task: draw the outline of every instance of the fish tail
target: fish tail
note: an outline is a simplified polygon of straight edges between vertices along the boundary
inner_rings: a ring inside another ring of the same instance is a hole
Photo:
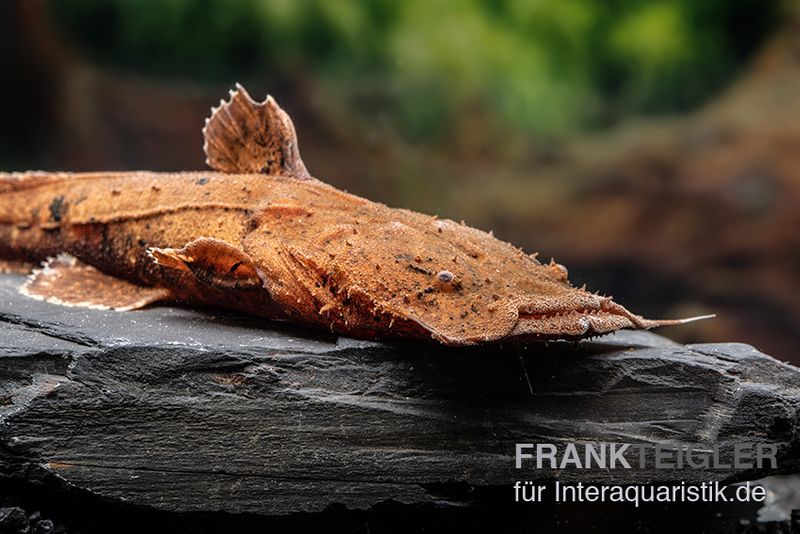
[[[35,171],[22,173],[0,173],[0,259],[5,263],[12,262],[37,263],[59,252],[61,248],[61,237],[58,228],[43,228],[36,214],[47,212],[47,206],[36,206],[34,189],[41,186],[52,185],[64,181],[65,175]]]
[[[41,171],[31,171],[27,172],[16,172],[10,173],[4,172],[0,172],[0,194],[17,192],[43,185],[55,183],[64,180],[64,175],[56,173],[48,173]]]

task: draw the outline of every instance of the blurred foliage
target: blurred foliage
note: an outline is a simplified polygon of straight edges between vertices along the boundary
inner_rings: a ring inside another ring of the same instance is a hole
[[[287,81],[312,81],[327,91],[335,91],[366,116],[387,115],[410,140],[429,139],[459,126],[459,116],[473,112],[498,118],[500,125],[524,132],[555,136],[579,128],[605,126],[633,113],[674,112],[691,108],[723,85],[776,24],[781,14],[781,1],[735,0],[555,0],[368,1],[346,0],[161,0],[157,4],[140,0],[51,1],[58,23],[99,59],[152,74],[228,81],[255,76]]]

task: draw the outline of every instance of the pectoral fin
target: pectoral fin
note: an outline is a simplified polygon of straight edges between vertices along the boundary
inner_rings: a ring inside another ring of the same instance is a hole
[[[219,289],[255,289],[263,286],[262,276],[251,258],[244,252],[223,241],[210,238],[201,238],[189,243],[181,249],[167,248],[150,248],[147,253],[160,265],[173,269],[189,271],[201,282]]]
[[[229,102],[221,101],[217,108],[212,108],[212,113],[203,130],[205,139],[204,148],[207,158],[206,163],[216,170],[228,173],[258,173],[288,176],[304,180],[312,179],[300,157],[297,138],[292,121],[270,95],[261,103],[255,102],[241,85],[237,84],[236,89],[231,91]]]
[[[170,294],[169,289],[139,286],[104,273],[89,265],[83,263],[71,256],[64,254],[46,261],[41,269],[35,270],[20,290],[22,294],[38,300],[42,300],[67,306],[84,307],[99,309],[130,310],[141,308],[155,302],[168,299]]]

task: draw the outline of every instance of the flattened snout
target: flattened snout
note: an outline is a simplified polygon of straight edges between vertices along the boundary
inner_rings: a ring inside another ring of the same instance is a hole
[[[509,334],[510,337],[578,338],[607,333],[624,328],[637,327],[639,318],[607,297],[600,296],[585,292],[573,291],[561,296],[535,297],[520,305],[517,323]]]
[[[568,338],[579,338],[607,333],[624,328],[635,327],[634,323],[627,317],[602,310],[577,310],[574,311],[545,316],[536,316],[521,314],[509,337],[539,337],[549,339]]]
[[[549,316],[559,314],[563,314],[582,310],[589,311],[598,311],[603,309],[604,304],[611,300],[607,297],[603,297],[582,291],[571,290],[558,295],[546,296],[536,296],[523,299],[519,306],[519,310],[520,316]]]

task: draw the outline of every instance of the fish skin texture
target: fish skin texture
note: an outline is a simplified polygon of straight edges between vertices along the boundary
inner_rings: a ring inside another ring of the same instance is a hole
[[[454,346],[512,340],[578,339],[626,328],[647,328],[686,321],[649,321],[630,312],[609,298],[571,286],[564,266],[540,263],[535,256],[464,224],[374,202],[346,193],[310,176],[301,159],[294,128],[287,114],[270,98],[261,103],[253,101],[239,85],[228,102],[221,102],[205,125],[207,163],[216,170],[188,172],[28,173],[0,174],[0,259],[27,265],[68,253],[35,273],[23,289],[28,295],[62,304],[130,309],[160,301],[231,308],[273,320],[287,321],[354,337],[374,339],[431,339]]]

